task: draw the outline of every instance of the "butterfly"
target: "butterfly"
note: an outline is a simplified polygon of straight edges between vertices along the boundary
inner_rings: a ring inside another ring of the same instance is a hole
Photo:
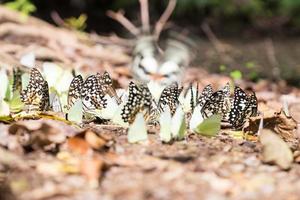
[[[21,97],[22,103],[23,101],[26,106],[29,106],[30,110],[34,109],[35,110],[44,111],[48,110],[50,105],[49,100],[49,93],[48,84],[41,74],[36,68],[32,68],[30,72],[30,76],[29,83],[26,88],[21,93]]]
[[[176,82],[164,88],[158,102],[158,108],[162,113],[164,110],[165,106],[168,106],[172,115],[174,114],[179,103],[179,99],[178,101],[179,96],[182,91],[183,87],[179,88],[177,83]]]
[[[244,123],[246,118],[249,117],[258,115],[257,114],[257,100],[256,96],[254,92],[250,95],[249,95],[239,87],[237,85],[234,90],[234,95],[233,104],[231,109],[229,113],[229,123],[234,127],[232,128],[237,128],[241,127]]]
[[[107,104],[106,101],[107,100],[103,97],[105,96],[102,91],[98,80],[97,75],[91,75],[87,77],[82,86],[81,93],[82,102],[85,110],[92,110],[105,108]]]
[[[122,119],[126,122],[132,123],[139,112],[144,112],[144,115],[147,115],[150,110],[152,102],[152,96],[150,92],[148,87],[145,85],[137,85],[133,82],[130,82],[129,87],[129,93],[127,101],[123,108],[121,113]]]
[[[198,105],[202,107],[213,93],[213,90],[211,84],[207,84],[209,85],[206,85],[199,96],[199,98],[197,95],[196,105]]]
[[[230,87],[229,83],[227,83],[224,88],[213,93],[207,98],[206,99],[204,104],[201,110],[201,113],[204,118],[207,118],[215,114],[220,114],[224,120],[225,117],[226,119],[227,114],[230,109]],[[210,92],[210,90],[209,85],[206,90],[209,94]],[[205,99],[204,96],[203,99]]]
[[[67,109],[69,110],[74,104],[77,100],[81,98],[81,92],[83,85],[83,79],[81,75],[78,75],[74,77],[70,84],[68,92],[67,103]]]
[[[121,103],[121,99],[118,96],[115,89],[113,87],[113,83],[112,79],[109,74],[109,73],[105,71],[102,75],[99,73],[96,74],[96,75],[98,79],[99,85],[102,93],[104,94],[108,94],[110,97],[114,97],[119,105]]]

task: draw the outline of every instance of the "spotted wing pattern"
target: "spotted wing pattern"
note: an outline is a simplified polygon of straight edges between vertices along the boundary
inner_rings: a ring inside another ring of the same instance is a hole
[[[207,118],[215,114],[220,114],[222,117],[222,119],[227,117],[226,116],[230,109],[230,88],[229,84],[225,84],[227,85],[222,89],[215,92],[210,95],[205,102],[201,110],[202,116],[205,118]]]
[[[104,95],[107,94],[111,97],[114,97],[119,105],[121,103],[121,99],[118,96],[115,89],[114,89],[113,85],[113,81],[108,72],[105,71],[102,75],[99,73],[96,75],[98,79],[100,87],[101,90]]]
[[[70,84],[68,94],[67,105],[67,109],[70,109],[74,104],[77,100],[81,98],[81,93],[83,85],[83,79],[81,75],[76,75],[78,76],[74,77]]]
[[[206,86],[205,86],[201,93],[199,97],[197,97],[197,101],[196,104],[201,106],[201,108],[213,93],[213,90],[211,85],[209,84]]]
[[[82,102],[85,110],[88,110],[101,109],[106,107],[107,103],[98,81],[98,79],[96,75],[90,75],[84,82],[81,91]]]
[[[129,92],[128,99],[126,103],[123,108],[121,115],[123,120],[126,122],[132,123],[139,112],[145,112],[144,115],[150,111],[150,109],[152,101],[152,96],[150,92],[148,87],[146,85],[142,85],[138,86],[134,82],[130,82],[129,87]]]
[[[178,101],[179,96],[182,91],[182,87],[180,88],[179,88],[177,83],[174,83],[168,86],[163,90],[158,102],[158,107],[161,113],[162,111],[163,113],[165,106],[169,106],[171,113],[172,116],[174,114],[179,103],[179,99]]]
[[[30,72],[30,76],[29,83],[26,88],[21,93],[21,99],[24,104],[31,110],[45,111],[49,109],[49,93],[48,84],[41,74],[36,68],[32,68]]]
[[[239,87],[236,86],[234,91],[234,95],[233,104],[231,109],[229,113],[229,123],[234,127],[232,128],[237,128],[241,127],[244,123],[247,117],[254,116],[258,115],[257,114],[257,101],[256,97],[254,93],[249,96],[248,94]]]

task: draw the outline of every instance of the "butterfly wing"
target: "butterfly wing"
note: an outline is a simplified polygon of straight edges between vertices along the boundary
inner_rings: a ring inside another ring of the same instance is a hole
[[[197,100],[196,105],[200,105],[202,107],[209,98],[213,93],[213,90],[211,85],[209,84],[206,86],[205,86],[200,95]]]
[[[106,99],[104,98],[104,94],[103,94],[98,81],[96,75],[90,75],[85,81],[83,84],[81,92],[82,102],[85,110],[88,110],[101,109],[106,107]]]
[[[234,98],[232,107],[229,113],[229,121],[231,125],[235,128],[237,128],[241,126],[244,122],[247,114],[246,112],[250,109],[251,111],[250,104],[250,98],[245,91],[244,91],[239,87],[236,86],[234,92]]]
[[[67,104],[67,109],[70,109],[79,98],[81,98],[81,92],[83,85],[83,79],[81,75],[76,75],[78,76],[74,77],[70,84],[68,93]]]
[[[158,109],[159,107],[160,112],[163,112],[166,105],[169,106],[171,113],[172,116],[174,114],[179,103],[179,101],[178,99],[180,94],[182,90],[182,86],[181,88],[179,88],[177,83],[173,83],[165,88],[162,92],[161,96],[160,96],[158,104]]]
[[[223,117],[221,118],[225,118],[230,108],[230,88],[229,84],[225,84],[227,85],[221,90],[215,92],[210,95],[205,102],[201,110],[201,113],[204,118],[207,118],[215,114],[219,114]]]
[[[111,97],[114,97],[119,105],[121,103],[121,99],[118,96],[115,89],[114,89],[113,85],[113,81],[108,72],[105,71],[102,75],[98,73],[97,73],[96,77],[97,76],[101,90],[102,90],[103,94],[107,94]]]
[[[143,112],[145,118],[149,118],[152,102],[152,96],[149,89],[146,85],[141,85],[139,86],[132,82],[130,82],[129,87],[129,93],[127,102],[124,106],[123,110],[122,111],[122,119],[126,122],[132,123],[139,112]]]
[[[28,86],[21,93],[21,99],[24,103],[25,105],[30,106],[31,106],[31,109],[37,109],[41,111],[49,110],[48,109],[50,104],[49,101],[49,90],[47,81],[45,81],[43,77],[39,71],[35,68],[32,68],[30,73],[30,77]]]
[[[128,122],[131,123],[134,121],[135,117],[138,112],[140,108],[140,103],[142,100],[142,93],[140,89],[134,82],[130,82],[129,85],[129,93],[127,101],[122,110],[121,116],[124,121],[124,122]]]

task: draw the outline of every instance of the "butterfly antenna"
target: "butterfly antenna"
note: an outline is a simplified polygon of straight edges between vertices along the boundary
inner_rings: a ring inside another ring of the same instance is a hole
[[[72,68],[71,73],[74,79],[75,76],[76,78],[76,72],[74,68],[73,70]]]
[[[199,103],[199,84],[197,81],[196,88],[196,105],[200,104]]]
[[[193,88],[193,86],[192,88],[193,84],[191,82],[189,87],[191,94],[190,105],[193,113],[195,106],[194,97]]]

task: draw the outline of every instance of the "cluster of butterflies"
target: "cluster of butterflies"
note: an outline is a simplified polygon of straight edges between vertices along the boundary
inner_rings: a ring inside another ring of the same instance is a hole
[[[69,88],[66,108],[70,109],[76,102],[81,99],[84,111],[99,110],[109,107],[107,99],[108,96],[116,101],[122,108],[120,115],[123,121],[130,124],[134,121],[137,114],[141,112],[148,123],[157,121],[161,113],[165,111],[167,106],[172,116],[180,104],[179,97],[183,90],[183,87],[179,87],[177,83],[170,84],[163,89],[157,102],[153,97],[153,95],[146,84],[138,84],[130,82],[127,95],[119,97],[116,91],[113,87],[113,82],[108,72],[102,74],[90,75],[84,80],[81,75],[75,76],[71,82]],[[193,112],[196,107],[201,107],[200,112],[204,119],[216,114],[221,115],[223,121],[229,122],[233,128],[238,128],[242,126],[247,118],[253,116],[257,116],[257,99],[254,92],[248,94],[239,87],[235,86],[233,95],[231,95],[229,83],[219,90],[213,92],[212,85],[207,85],[199,95],[198,88],[195,92],[190,86],[190,111]],[[37,68],[31,68],[30,77],[27,87],[21,91],[21,99],[27,107],[41,111],[51,110],[49,98],[49,91],[48,84]]]

